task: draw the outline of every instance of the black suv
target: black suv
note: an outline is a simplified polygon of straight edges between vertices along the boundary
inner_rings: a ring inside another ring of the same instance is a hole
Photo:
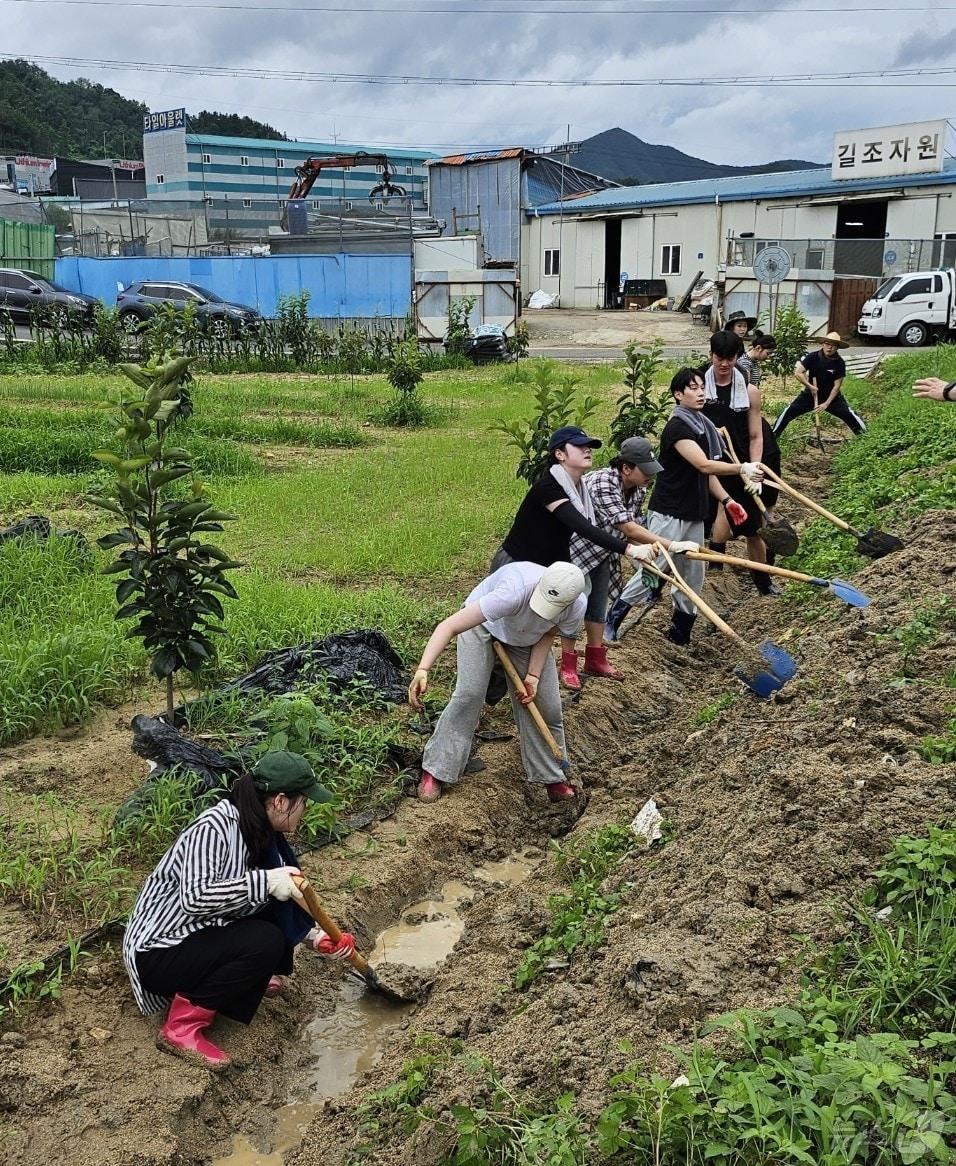
[[[72,325],[87,326],[92,319],[96,298],[63,287],[30,270],[0,268],[0,313],[6,310],[13,319],[31,322],[35,314],[39,317],[44,316],[61,328]]]
[[[184,311],[188,304],[194,304],[198,321],[208,334],[218,339],[234,336],[249,328],[256,328],[262,318],[254,308],[228,302],[209,290],[191,283],[167,281],[136,281],[117,295],[116,303],[121,324],[131,333],[140,329],[148,318],[155,314],[162,304],[169,304],[179,311]]]

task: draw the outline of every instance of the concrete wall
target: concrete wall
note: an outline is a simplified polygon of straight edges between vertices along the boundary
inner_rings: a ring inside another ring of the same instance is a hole
[[[68,287],[93,295],[112,306],[119,290],[138,279],[186,281],[204,286],[227,300],[256,307],[265,316],[275,316],[279,297],[309,290],[309,316],[325,319],[382,318],[405,318],[411,311],[410,266],[408,256],[338,254],[267,257],[141,258],[101,258],[69,257],[56,259],[56,279]]]

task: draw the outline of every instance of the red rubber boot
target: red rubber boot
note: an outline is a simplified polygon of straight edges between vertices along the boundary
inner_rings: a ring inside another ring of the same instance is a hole
[[[577,691],[581,689],[581,684],[578,672],[578,652],[573,651],[562,651],[559,673],[561,681],[566,688]]]
[[[624,674],[608,662],[607,647],[603,645],[588,645],[585,649],[584,673],[592,676],[623,680]]]
[[[178,993],[173,998],[166,1021],[157,1036],[157,1047],[216,1071],[226,1068],[231,1062],[227,1054],[204,1037],[203,1032],[215,1020],[216,1012],[194,1004]]]

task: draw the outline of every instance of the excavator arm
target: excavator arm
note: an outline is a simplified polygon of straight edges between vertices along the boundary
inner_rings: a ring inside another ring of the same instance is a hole
[[[353,154],[342,154],[307,158],[303,164],[295,168],[296,179],[289,190],[288,201],[306,199],[320,173],[327,169],[348,169],[364,165],[378,165],[382,167],[382,181],[372,188],[368,195],[370,203],[380,199],[385,201],[394,196],[405,197],[406,190],[393,182],[395,174],[387,155],[362,152]]]

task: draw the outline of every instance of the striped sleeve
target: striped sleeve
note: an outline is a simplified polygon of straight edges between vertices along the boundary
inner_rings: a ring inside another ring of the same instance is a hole
[[[180,903],[184,914],[193,917],[216,916],[266,903],[267,895],[266,872],[262,870],[251,870],[238,877],[223,877],[231,866],[228,840],[217,822],[199,819],[183,837],[182,860],[180,876]]]

